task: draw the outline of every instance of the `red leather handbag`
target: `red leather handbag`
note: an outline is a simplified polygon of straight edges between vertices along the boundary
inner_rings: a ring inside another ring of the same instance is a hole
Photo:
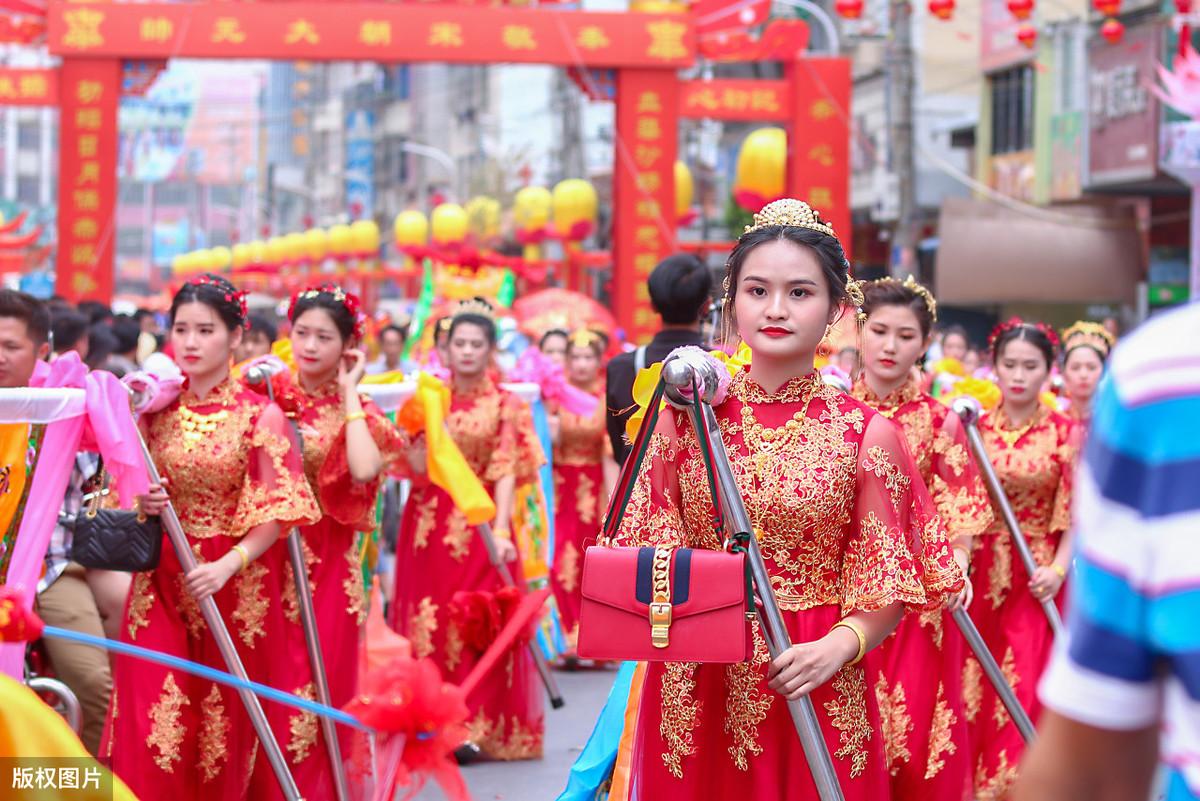
[[[585,550],[577,655],[589,659],[651,661],[732,663],[748,660],[752,652],[750,622],[753,617],[752,593],[745,554],[703,549],[638,547],[609,548],[594,546]],[[650,434],[656,425],[662,390],[661,381],[633,448],[634,458],[627,460],[605,520],[605,537],[610,538],[617,530],[645,456]],[[705,443],[701,443],[714,502],[720,509],[714,474],[708,461]]]

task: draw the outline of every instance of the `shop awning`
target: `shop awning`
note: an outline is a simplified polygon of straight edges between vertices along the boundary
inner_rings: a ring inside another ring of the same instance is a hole
[[[936,294],[940,303],[974,305],[1021,302],[1134,303],[1137,284],[1144,272],[1142,240],[1132,210],[1103,205],[1075,205],[1019,210],[984,199],[947,199],[941,208],[935,279]]]

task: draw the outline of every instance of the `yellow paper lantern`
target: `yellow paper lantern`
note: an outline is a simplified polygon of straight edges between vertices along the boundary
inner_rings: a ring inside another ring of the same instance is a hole
[[[232,265],[232,251],[227,247],[219,246],[209,250],[209,269],[216,272],[227,270]]]
[[[432,238],[435,243],[443,246],[460,244],[465,240],[468,230],[468,215],[461,205],[450,203],[443,203],[433,210],[431,220]]]
[[[734,199],[742,208],[757,213],[764,205],[784,196],[786,183],[787,137],[784,129],[776,127],[759,128],[750,133],[743,142],[737,160],[734,188]]]
[[[209,251],[206,249],[199,249],[188,254],[190,267],[189,273],[209,272]]]
[[[496,199],[485,196],[477,196],[468,201],[465,207],[468,218],[468,225],[470,233],[479,241],[491,240],[500,234],[501,205]]]
[[[249,245],[249,260],[248,264],[254,266],[262,266],[268,263],[267,244],[259,240],[254,240]]]
[[[380,246],[380,231],[377,223],[372,220],[361,220],[353,223],[350,227],[352,252],[358,256],[366,258],[377,256]]]
[[[238,243],[233,246],[231,253],[231,263],[234,270],[239,270],[250,264],[250,249],[248,245],[244,243]]]
[[[313,228],[303,234],[305,247],[305,255],[311,263],[320,263],[325,259],[329,252],[329,245],[328,234],[323,229]]]
[[[286,247],[283,237],[271,237],[266,244],[267,264],[274,266],[280,265],[286,262]]]
[[[305,247],[306,243],[304,234],[296,232],[287,234],[283,238],[285,261],[290,264],[297,264],[304,261],[306,257]]]
[[[676,161],[674,165],[675,205],[675,210],[677,221],[682,221],[690,216],[694,192],[694,184],[690,170],[684,162]]]
[[[553,206],[553,198],[551,192],[543,187],[531,186],[520,189],[514,197],[513,217],[516,228],[517,239],[523,243],[535,243],[545,237],[545,229],[550,220]]]
[[[688,3],[675,0],[631,0],[629,7],[629,12],[652,14],[680,14],[685,13],[689,10]]]
[[[427,218],[422,212],[415,210],[407,210],[398,214],[394,221],[395,244],[399,247],[420,247],[426,245],[428,241],[429,225]]]
[[[552,194],[554,228],[559,236],[566,240],[578,242],[586,238],[594,229],[597,216],[598,201],[595,189],[588,181],[581,179],[568,179],[556,184]]]
[[[171,264],[171,271],[173,275],[178,276],[186,275],[190,269],[189,254],[183,253],[173,257]]]
[[[335,224],[328,229],[329,250],[332,256],[338,259],[342,259],[351,255],[353,239],[350,226],[343,224]]]

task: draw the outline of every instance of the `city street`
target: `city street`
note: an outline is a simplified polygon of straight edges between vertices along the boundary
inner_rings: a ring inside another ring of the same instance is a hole
[[[547,710],[547,718],[544,759],[536,762],[480,763],[462,769],[474,801],[553,801],[565,787],[568,771],[584,745],[609,691],[617,671],[611,670],[555,673],[567,704],[561,710]],[[418,801],[440,801],[445,797],[437,787],[431,786],[424,789],[417,797]]]

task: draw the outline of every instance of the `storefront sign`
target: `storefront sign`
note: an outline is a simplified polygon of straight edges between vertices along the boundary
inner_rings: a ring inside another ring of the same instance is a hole
[[[1102,40],[1092,43],[1089,49],[1089,186],[1102,186],[1154,179],[1157,174],[1160,105],[1146,87],[1155,80],[1155,69],[1158,62],[1163,29],[1157,25],[1144,25],[1130,30],[1121,44],[1114,45]]]

